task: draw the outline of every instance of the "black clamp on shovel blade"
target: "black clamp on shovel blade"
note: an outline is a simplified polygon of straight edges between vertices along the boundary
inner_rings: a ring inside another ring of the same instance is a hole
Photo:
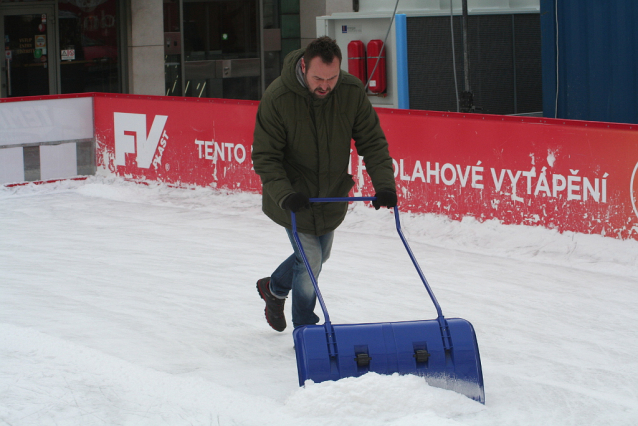
[[[361,368],[364,367],[368,367],[372,358],[366,353],[361,353],[356,355],[355,361],[357,362],[357,366]]]

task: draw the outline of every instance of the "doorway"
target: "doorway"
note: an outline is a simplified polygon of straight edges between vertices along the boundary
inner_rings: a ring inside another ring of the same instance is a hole
[[[256,0],[193,1],[184,0],[183,5],[183,33],[185,72],[185,96],[245,99],[260,99],[260,55],[259,32],[259,8]]]
[[[56,53],[54,23],[55,15],[53,6],[34,6],[30,7],[11,8],[0,10],[0,29],[4,42],[4,53],[1,58],[1,97],[16,97],[46,95],[57,93],[57,73],[58,65]]]
[[[165,60],[165,95],[178,96],[259,100],[265,89],[280,73],[281,31],[279,23],[279,0],[164,0]]]
[[[125,28],[120,18],[123,0],[102,0],[90,2],[82,0],[58,0],[54,3],[26,2],[4,3],[0,0],[0,35],[4,42],[4,53],[0,53],[0,97],[15,97],[92,92],[122,93],[124,86],[124,68],[121,44],[125,34]]]

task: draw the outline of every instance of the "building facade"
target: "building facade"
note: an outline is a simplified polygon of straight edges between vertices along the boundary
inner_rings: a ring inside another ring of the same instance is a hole
[[[397,87],[399,80],[406,84],[406,104],[408,108],[457,111],[464,92],[471,91],[473,103],[470,109],[495,114],[539,114],[542,109],[540,19],[539,0],[468,0],[469,9],[468,20],[462,17],[462,0],[401,0],[397,12],[403,16],[406,50],[404,67],[408,71],[400,76],[396,72],[398,48],[394,31],[390,33],[396,2],[384,0],[0,0],[0,27],[5,47],[0,63],[1,98],[91,92],[259,100],[265,89],[280,73],[283,59],[287,53],[304,46],[319,35],[327,34],[339,41],[345,57],[341,67],[348,70],[347,45],[352,38],[366,42],[389,35],[382,54],[388,60],[387,90],[370,94],[373,105],[397,107]],[[467,26],[467,44],[461,28]]]
[[[0,0],[0,29],[4,42],[4,53],[0,61],[2,69],[0,97],[15,97],[86,92],[98,92],[259,99],[264,88],[278,73],[282,55],[305,44],[315,37],[315,19],[317,15],[352,9],[351,0],[108,0]]]

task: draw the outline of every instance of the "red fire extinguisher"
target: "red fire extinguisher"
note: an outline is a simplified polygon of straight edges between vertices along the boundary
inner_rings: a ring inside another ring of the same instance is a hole
[[[375,39],[370,41],[367,46],[367,63],[369,84],[368,89],[374,93],[382,93],[386,91],[386,66],[385,49],[383,49],[383,41],[379,39]],[[371,74],[374,69],[374,75]]]
[[[365,85],[367,76],[366,67],[366,58],[365,47],[362,41],[358,40],[353,40],[347,45],[348,63],[348,72],[361,80]]]

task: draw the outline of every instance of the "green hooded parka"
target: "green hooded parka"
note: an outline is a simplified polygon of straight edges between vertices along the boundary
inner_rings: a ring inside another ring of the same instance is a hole
[[[363,85],[359,79],[342,70],[335,88],[323,99],[317,99],[297,80],[296,65],[305,51],[301,49],[290,53],[285,59],[281,75],[268,87],[259,105],[254,133],[252,158],[254,169],[261,179],[263,186],[262,208],[265,214],[279,225],[291,229],[290,212],[281,207],[283,200],[293,192],[301,192],[310,198],[321,197],[346,197],[355,183],[348,171],[352,138],[359,155],[363,156],[366,168],[376,191],[387,190],[396,191],[392,161],[388,149],[388,143],[380,126],[378,117],[365,93]],[[343,220],[347,211],[347,203],[312,203],[310,208],[297,213],[297,228],[299,232],[320,236],[336,229]]]

